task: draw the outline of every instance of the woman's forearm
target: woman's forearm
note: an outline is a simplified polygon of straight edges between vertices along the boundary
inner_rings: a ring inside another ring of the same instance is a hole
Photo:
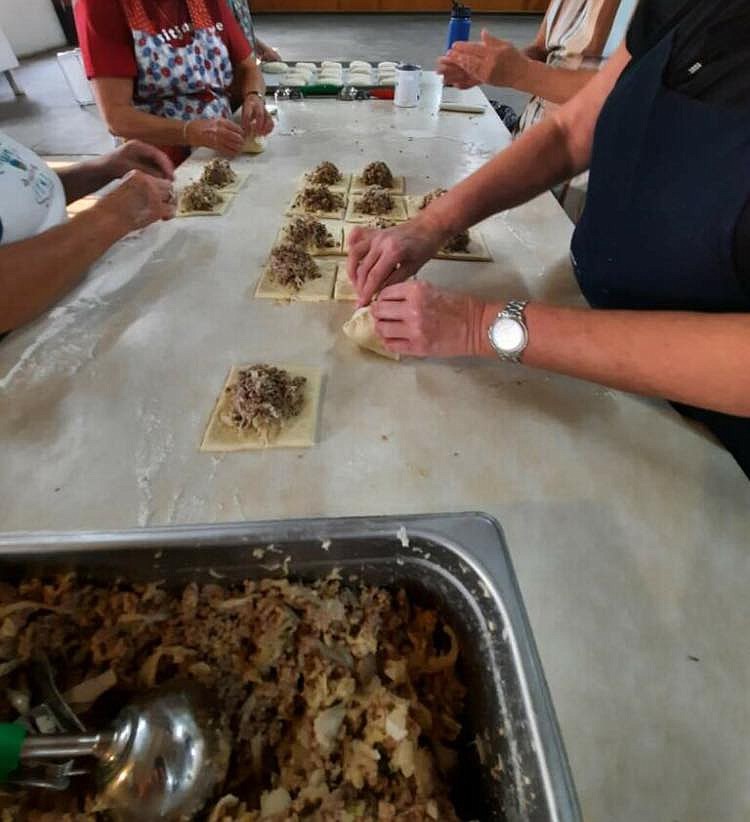
[[[564,105],[526,132],[476,172],[449,191],[446,195],[433,201],[420,218],[441,237],[450,237],[494,214],[521,204],[588,168],[596,123],[602,107],[620,75],[631,58],[624,45],[582,90]]]
[[[560,307],[531,303],[525,309],[530,341],[523,356],[524,364],[638,394],[666,399],[742,417],[750,417],[750,314],[707,314],[684,312],[603,311]],[[480,352],[488,356],[495,356],[485,333],[503,305],[485,306],[478,328]]]
[[[106,157],[101,157],[66,168],[60,169],[58,173],[65,191],[67,203],[71,203],[96,191],[111,182],[114,178],[108,163]]]
[[[237,70],[239,78],[239,87],[243,100],[249,94],[256,94],[262,97],[265,93],[265,83],[260,66],[257,63],[254,55],[250,55],[249,57],[237,66]]]
[[[589,69],[568,69],[552,66],[534,59],[530,59],[524,63],[524,70],[513,84],[515,89],[557,104],[565,103],[577,94],[599,72]]]
[[[127,233],[123,220],[101,203],[65,223],[31,239],[0,246],[0,293],[3,298],[0,302],[0,333],[19,327],[50,307],[79,281],[94,261]]]
[[[185,127],[187,123],[182,121],[150,114],[138,110],[131,104],[122,104],[102,108],[107,125],[113,135],[126,139],[138,139],[154,145],[171,146],[189,145],[189,140]]]

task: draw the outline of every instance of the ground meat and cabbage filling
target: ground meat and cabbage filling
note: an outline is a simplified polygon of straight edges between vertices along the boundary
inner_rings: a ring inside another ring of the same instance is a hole
[[[394,199],[388,190],[376,185],[372,185],[367,188],[357,203],[356,210],[361,213],[377,215],[388,214],[394,209]]]
[[[237,177],[230,164],[226,159],[216,158],[207,163],[204,169],[201,177],[201,181],[207,184],[217,187],[222,187],[230,184],[236,181]]]
[[[221,197],[217,189],[213,186],[203,182],[200,181],[189,184],[183,191],[181,201],[183,208],[189,211],[207,211],[212,209],[221,202]]]
[[[315,248],[330,248],[336,245],[335,240],[324,224],[312,216],[302,215],[292,219],[285,229],[285,236],[288,241],[299,246],[311,246]]]
[[[447,253],[464,253],[468,251],[470,243],[470,235],[467,229],[452,238],[443,246],[441,250]],[[423,196],[419,207],[421,211],[426,208],[433,202],[448,193],[446,189],[441,188],[437,188]]]
[[[416,607],[402,590],[394,594],[375,587],[345,585],[336,574],[309,586],[282,580],[247,581],[234,587],[188,584],[180,594],[169,593],[160,583],[100,587],[76,582],[72,574],[48,581],[30,580],[16,586],[0,582],[0,685],[0,721],[14,721],[29,708],[29,657],[43,651],[50,657],[60,691],[70,695],[93,681],[106,681],[107,687],[75,707],[87,728],[102,728],[137,694],[175,679],[197,679],[215,696],[218,719],[228,731],[232,752],[226,781],[195,819],[212,822],[421,822],[458,820],[447,789],[457,760],[456,745],[466,691],[456,675],[458,644],[452,629],[433,611]],[[92,784],[84,777],[76,777],[67,793],[32,791],[0,795],[0,820],[8,822],[106,822],[107,810],[97,805]]]
[[[361,177],[363,183],[367,186],[376,185],[385,188],[392,188],[394,184],[393,174],[387,165],[381,161],[377,161],[367,165],[363,171]]]
[[[222,422],[241,431],[252,431],[266,442],[276,438],[286,423],[299,415],[304,405],[306,380],[303,376],[293,377],[285,370],[263,364],[258,364],[239,370],[236,379],[226,390],[229,395],[229,409],[222,417]]]
[[[292,243],[286,242],[274,247],[270,254],[267,268],[270,277],[284,287],[297,291],[307,282],[321,277],[320,271],[314,260],[308,252]]]
[[[344,198],[342,194],[335,192],[324,186],[306,186],[299,193],[295,199],[294,206],[312,212],[332,212],[343,208],[345,204]]]
[[[329,186],[334,185],[343,179],[343,175],[336,165],[328,161],[323,161],[307,175],[307,179],[311,184]]]

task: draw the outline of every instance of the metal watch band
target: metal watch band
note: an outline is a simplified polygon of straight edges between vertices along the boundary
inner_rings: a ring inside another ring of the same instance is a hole
[[[525,319],[524,311],[529,302],[528,300],[521,300],[511,299],[507,303],[503,310],[498,314],[495,322],[503,318],[511,319],[521,324],[528,335]],[[502,351],[495,344],[492,334],[494,323],[488,330],[488,334],[491,345],[498,355],[502,360],[520,364],[523,350],[513,354]]]

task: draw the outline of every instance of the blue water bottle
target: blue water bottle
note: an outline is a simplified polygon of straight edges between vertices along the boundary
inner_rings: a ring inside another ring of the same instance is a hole
[[[453,0],[453,7],[448,32],[446,47],[446,51],[450,49],[453,44],[458,41],[468,41],[470,37],[471,21],[471,9]]]

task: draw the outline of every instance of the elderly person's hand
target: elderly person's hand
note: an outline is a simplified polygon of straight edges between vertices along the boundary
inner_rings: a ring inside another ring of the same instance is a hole
[[[246,137],[265,136],[271,132],[274,127],[273,119],[266,109],[264,98],[252,93],[245,96],[242,108],[242,127]]]
[[[439,60],[437,71],[445,76],[445,82],[464,88],[480,84],[488,84],[497,86],[514,87],[523,75],[529,59],[511,43],[493,37],[484,29],[481,34],[481,42],[456,42],[446,55]]]
[[[425,213],[411,220],[396,227],[383,230],[357,227],[350,234],[347,267],[348,275],[358,294],[358,306],[368,305],[377,292],[389,285],[403,281],[415,274],[447,240]]]
[[[241,126],[228,119],[222,118],[192,120],[184,126],[184,133],[187,144],[194,147],[200,146],[210,148],[227,157],[235,157],[241,152],[245,139],[245,135]]]
[[[125,143],[105,158],[108,172],[113,179],[122,177],[130,171],[139,170],[149,175],[171,181],[174,177],[174,166],[170,159],[156,147],[138,140],[132,140]]]
[[[479,355],[484,350],[483,318],[486,305],[478,299],[465,295],[443,291],[426,282],[413,280],[387,287],[370,307],[376,331],[388,349],[394,353],[419,357],[454,357]]]
[[[176,209],[176,199],[173,185],[169,180],[160,179],[138,170],[132,170],[125,176],[121,185],[115,190],[101,199],[95,208],[102,210],[113,218],[125,233],[142,228],[158,220],[165,220],[174,217]]]
[[[281,61],[281,57],[278,51],[259,40],[256,40],[257,50],[257,58],[263,62],[272,62]]]

